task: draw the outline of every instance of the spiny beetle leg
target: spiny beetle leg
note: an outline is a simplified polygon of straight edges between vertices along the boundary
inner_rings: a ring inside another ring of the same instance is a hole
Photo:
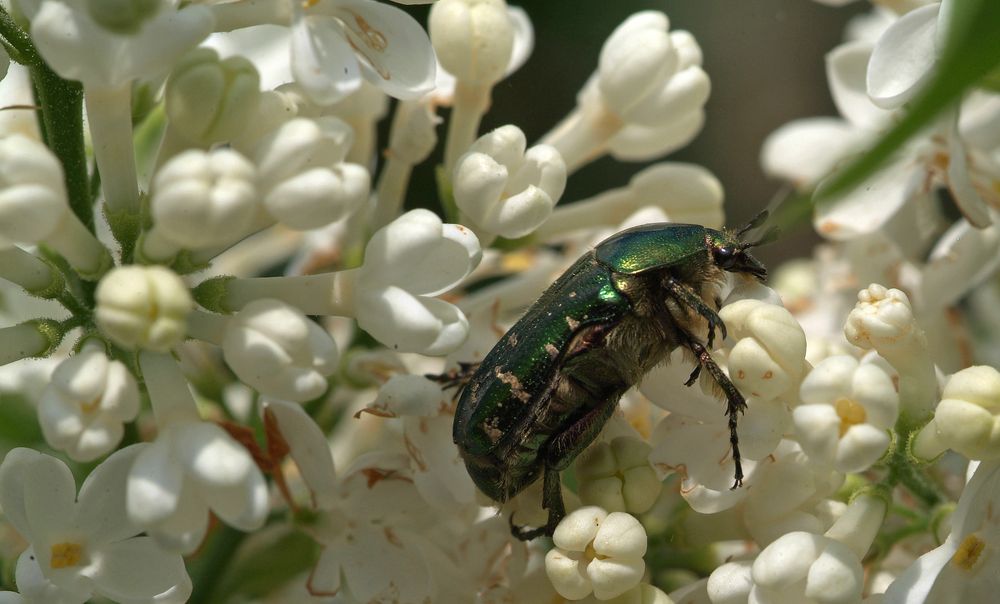
[[[664,279],[664,286],[677,301],[686,305],[694,310],[708,322],[707,348],[713,348],[716,327],[720,330],[724,340],[727,336],[727,329],[724,322],[715,310],[708,306],[700,296],[687,284],[679,281],[670,275]]]
[[[558,524],[565,515],[565,509],[562,497],[559,471],[546,465],[544,474],[542,507],[549,512],[547,521],[545,525],[532,529],[515,525],[512,514],[509,520],[512,535],[519,540],[528,541],[543,535],[551,536]]]
[[[453,368],[441,374],[425,374],[424,377],[432,381],[439,383],[443,389],[456,388],[455,397],[457,398],[469,382],[480,365],[480,362],[473,363],[459,362],[457,368]]]
[[[742,485],[743,475],[737,430],[738,424],[738,414],[745,412],[746,400],[729,378],[714,361],[707,350],[703,345],[690,337],[686,345],[695,355],[699,363],[699,367],[704,367],[723,391],[727,399],[727,407],[726,412],[728,419],[728,424],[732,454],[735,467],[733,490]]]

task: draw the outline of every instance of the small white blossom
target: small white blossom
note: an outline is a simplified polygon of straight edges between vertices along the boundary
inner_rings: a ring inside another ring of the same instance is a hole
[[[47,442],[55,449],[65,451],[72,460],[84,462],[91,461],[111,451],[122,439],[124,422],[132,421],[139,412],[139,392],[134,378],[123,363],[108,358],[100,346],[88,346],[74,356],[63,361],[55,371],[38,404],[39,422]]]
[[[252,163],[233,150],[221,149],[206,152],[193,149],[175,156],[158,171],[153,181],[150,208],[154,223],[151,231],[146,235],[144,252],[156,258],[162,250],[167,258],[178,248],[193,250],[227,245],[247,232],[253,223],[258,210],[255,182],[256,171]]]
[[[267,401],[262,406],[270,449],[272,438],[280,438],[282,445],[288,448],[288,453],[310,492],[313,508],[328,508],[336,494],[336,477],[333,456],[326,436],[316,423],[303,409],[301,405],[280,401]]]
[[[885,592],[883,604],[918,604],[926,602],[987,602],[994,599],[1000,584],[1000,557],[996,554],[1000,546],[1000,529],[996,512],[1000,490],[1000,464],[996,460],[980,463],[965,487],[950,521],[951,531],[944,543],[923,555],[901,573]]]
[[[853,356],[839,355],[822,360],[804,379],[800,391],[801,404],[793,410],[793,421],[798,439],[810,459],[831,465],[839,472],[859,472],[865,470],[881,457],[890,443],[890,432],[898,414],[898,396],[891,377],[883,368],[873,363],[859,363]]]
[[[201,421],[196,404],[178,364],[170,354],[139,351],[138,359],[159,431],[155,441],[145,446],[128,471],[126,511],[130,520],[142,528],[164,548],[181,553],[191,553],[202,542],[209,525],[210,511],[224,522],[244,531],[256,530],[263,525],[268,510],[267,487],[262,474],[246,449],[217,424]]]
[[[578,95],[577,109],[541,141],[556,147],[563,156],[570,172],[606,152],[621,160],[634,161],[648,160],[678,148],[689,142],[700,129],[704,120],[704,106],[710,91],[709,78],[701,67],[702,57],[700,48],[691,34],[683,31],[668,32],[669,20],[662,12],[643,11],[632,15],[616,28],[602,48],[598,69]]]
[[[526,150],[526,138],[517,126],[509,125],[497,129],[478,139],[466,154],[459,159],[455,169],[453,184],[456,205],[471,221],[472,225],[485,232],[509,238],[526,236],[548,218],[563,192],[566,182],[566,168],[558,151],[547,145],[539,145]]]
[[[439,218],[427,210],[414,210],[403,215],[376,233],[366,247],[365,260],[357,275],[355,309],[359,326],[380,341],[398,351],[421,351],[425,354],[442,354],[454,349],[464,341],[467,333],[467,321],[457,307],[432,297],[452,288],[477,265],[481,254],[476,236],[459,225],[443,224]]]
[[[70,2],[59,0],[27,0],[18,4],[31,22],[31,34],[33,40],[48,63],[64,78],[81,81],[87,89],[118,88],[134,78],[145,77],[164,72],[187,50],[206,37],[211,30],[213,22],[212,15],[203,5],[188,5],[178,10],[168,2],[157,2],[159,11],[134,31],[124,34],[108,30],[94,20],[86,2]]]
[[[401,99],[415,99],[432,89],[436,64],[432,47],[425,31],[414,19],[400,9],[372,0],[321,0],[307,5],[293,4],[291,48],[291,70],[296,80],[317,103],[326,104],[336,102],[360,87],[362,77],[378,86],[388,95]]]
[[[170,603],[186,602],[192,588],[181,556],[163,551],[150,537],[140,536],[141,529],[131,523],[126,513],[126,477],[130,466],[146,445],[134,445],[113,454],[93,471],[84,482],[77,497],[73,476],[64,462],[29,449],[19,448],[9,451],[0,467],[0,501],[6,518],[31,545],[32,554],[45,577],[61,590],[78,594],[83,600],[95,595],[122,602],[152,601]]]
[[[191,553],[199,546],[208,528],[210,510],[224,522],[244,531],[256,530],[262,526],[267,512],[267,489],[262,475],[247,451],[221,428],[212,423],[175,421],[161,430],[156,440],[141,451],[128,473],[126,512],[130,520],[145,530],[165,549],[182,553]]]
[[[913,98],[930,77],[939,52],[938,45],[940,35],[938,31],[939,15],[948,11],[941,11],[941,3],[932,3],[907,13],[891,24],[881,35],[875,45],[868,63],[866,83],[868,95],[876,105],[889,109],[900,107]]]
[[[860,601],[863,584],[863,570],[859,559],[849,548],[835,540],[804,532],[792,532],[784,535],[764,549],[754,562],[751,571],[754,585],[750,593],[750,601],[762,604],[786,602],[799,602],[803,604],[852,603]]]
[[[241,380],[266,396],[302,403],[322,395],[328,387],[327,379],[337,368],[338,355],[336,345],[323,328],[296,309],[280,301],[271,299],[259,299],[249,304],[231,318],[227,323],[222,345],[226,362]]]
[[[649,510],[658,498],[662,484],[648,460],[651,448],[645,441],[634,437],[620,436],[609,442],[597,442],[578,457],[575,463],[581,501],[586,505],[596,505],[610,512],[626,512],[639,515]]]
[[[581,599],[592,593],[601,601],[616,597],[636,586],[641,579],[645,568],[644,557],[648,541],[645,530],[633,516],[620,512],[608,513],[599,507],[587,506],[570,513],[560,522],[553,535],[554,548],[545,557],[546,572],[559,594],[568,599]]]
[[[476,86],[492,86],[506,74],[514,46],[514,28],[503,0],[440,0],[432,7],[429,19],[429,31],[436,55],[443,68],[464,84]]]
[[[989,366],[974,366],[961,370],[950,377],[942,392],[942,399],[936,408],[934,417],[928,425],[924,427],[917,442],[921,445],[917,452],[922,454],[925,439],[932,433],[935,441],[940,442],[942,447],[950,448],[971,459],[982,460],[992,460],[1000,457],[1000,372]]]
[[[331,223],[353,212],[369,197],[370,175],[362,166],[344,162],[352,141],[351,129],[343,122],[331,116],[316,119],[298,118],[284,123],[274,132],[259,142],[253,154],[258,170],[258,186],[265,208],[276,220],[292,228],[300,230],[314,229]]]
[[[118,344],[130,349],[140,348],[159,351],[165,351],[181,341],[185,334],[187,317],[193,303],[187,287],[177,274],[161,266],[145,266],[131,265],[114,269],[100,281],[96,294],[96,321],[102,332]]]

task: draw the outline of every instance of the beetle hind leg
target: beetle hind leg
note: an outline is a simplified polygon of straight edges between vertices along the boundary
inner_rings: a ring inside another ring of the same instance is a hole
[[[528,541],[544,535],[551,536],[558,524],[565,515],[565,507],[561,491],[560,471],[547,465],[544,472],[542,507],[549,512],[546,524],[536,528],[515,525],[512,513],[509,519],[511,534],[516,538],[522,541]]]
[[[732,455],[735,466],[733,489],[742,486],[743,475],[737,428],[739,414],[746,412],[746,400],[729,378],[712,358],[705,346],[690,337],[686,345],[697,358],[698,364],[686,384],[690,386],[698,376],[702,367],[707,370],[717,385],[721,388],[727,399],[727,406],[726,410]]]

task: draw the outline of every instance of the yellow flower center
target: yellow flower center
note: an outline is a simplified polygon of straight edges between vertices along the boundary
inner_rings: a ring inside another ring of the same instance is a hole
[[[593,545],[593,540],[587,546],[584,553],[587,560],[593,560],[595,559],[602,560],[607,558],[607,556],[597,553]]]
[[[59,543],[51,545],[51,567],[56,569],[70,567],[79,565],[83,556],[83,545],[76,543]]]
[[[974,533],[965,537],[952,558],[953,564],[966,571],[971,571],[981,556],[987,543]]]
[[[850,427],[864,423],[866,419],[866,412],[863,406],[851,399],[845,398],[838,398],[834,404],[835,409],[840,420],[840,424],[839,433],[841,437],[847,432]]]

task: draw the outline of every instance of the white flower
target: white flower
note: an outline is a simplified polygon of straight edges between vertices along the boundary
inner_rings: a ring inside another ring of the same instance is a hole
[[[610,512],[626,512],[639,515],[649,510],[658,498],[662,484],[648,460],[651,448],[645,441],[635,437],[621,436],[610,441],[595,443],[577,458],[575,465],[581,501],[586,505],[596,505]]]
[[[380,341],[398,351],[418,351],[429,355],[443,354],[463,343],[467,333],[467,320],[455,306],[433,297],[450,289],[463,279],[478,263],[481,254],[477,238],[461,225],[443,224],[437,216],[426,210],[413,210],[403,215],[376,233],[367,244],[364,263],[357,274],[354,307],[359,326]]]
[[[754,486],[746,489],[745,502],[742,511],[742,521],[747,531],[759,545],[765,546],[783,535],[793,531],[822,532],[830,527],[844,504],[828,500],[844,482],[844,476],[828,467],[814,463],[802,451],[797,443],[784,439],[769,457],[759,462],[745,484]]]
[[[881,35],[875,45],[868,64],[866,83],[868,95],[875,104],[886,109],[892,109],[900,107],[913,98],[930,77],[939,52],[937,46],[941,37],[938,32],[939,16],[943,20],[948,11],[941,11],[942,3],[932,3],[907,13],[890,25]]]
[[[701,67],[701,50],[691,34],[683,31],[668,32],[669,20],[662,12],[643,11],[632,15],[616,28],[602,48],[598,69],[578,95],[577,109],[541,141],[556,147],[563,156],[570,172],[606,152],[621,160],[640,161],[654,158],[686,144],[700,129],[704,120],[704,106],[710,91],[710,80]]]
[[[224,522],[244,531],[256,530],[262,526],[267,512],[267,489],[263,477],[246,449],[215,424],[199,421],[175,421],[162,428],[156,440],[141,451],[128,473],[126,512],[130,520],[151,535],[165,549],[182,553],[191,553],[199,546],[208,528],[210,510]]]
[[[227,142],[239,137],[255,116],[261,96],[259,76],[253,64],[243,57],[231,57],[221,60],[213,48],[197,48],[186,55],[174,66],[165,88],[164,101],[171,135],[179,134],[187,144],[205,148],[214,143]]]
[[[96,293],[96,321],[102,332],[118,344],[130,349],[142,348],[164,352],[181,341],[185,334],[187,316],[192,307],[192,300],[186,285],[175,273],[161,266],[145,266],[131,265],[117,268],[104,277],[99,284]]]
[[[258,143],[253,155],[258,171],[258,187],[265,207],[274,218],[285,225],[298,230],[315,229],[333,222],[353,212],[369,197],[370,175],[364,167],[343,161],[351,145],[353,135],[349,127],[337,118],[324,117],[315,119],[299,118],[286,122]]]
[[[327,377],[336,370],[338,358],[336,345],[325,330],[296,309],[280,301],[271,299],[259,299],[249,304],[227,321],[222,347],[226,362],[241,380],[266,396],[297,402],[303,402],[319,397],[328,389]]]
[[[416,531],[427,532],[434,528],[436,518],[427,514],[427,509],[406,471],[406,460],[396,456],[376,453],[368,460],[361,460],[338,480],[337,498],[330,502],[316,524],[304,527],[324,548],[309,580],[310,592],[315,595],[332,595],[339,592],[356,601],[366,602],[395,600],[410,603],[435,601],[438,588],[430,571],[429,551],[436,547]]]
[[[32,548],[28,547],[18,558],[15,573],[15,579],[20,595],[15,597],[12,592],[0,592],[0,601],[4,604],[83,604],[90,599],[87,595],[71,590],[63,589],[45,577]]]
[[[886,513],[887,503],[880,497],[862,494],[852,502],[837,521],[823,536],[799,531],[789,532],[767,546],[757,557],[749,571],[753,583],[748,601],[761,604],[788,602],[799,602],[806,604],[860,602],[863,583],[863,572],[861,561],[878,532]]]
[[[587,506],[572,512],[561,521],[553,534],[554,548],[547,553],[545,560],[546,571],[558,593],[566,599],[581,599],[593,592],[598,599],[604,600],[616,597],[636,586],[641,579],[645,568],[643,557],[646,551],[647,537],[644,528],[633,516],[620,512],[608,513],[599,507]]]
[[[87,2],[52,0],[28,0],[18,3],[31,22],[31,36],[46,61],[61,77],[81,81],[87,89],[116,89],[135,78],[149,77],[167,70],[182,54],[209,34],[213,24],[212,14],[204,6],[188,5],[176,11],[170,2],[161,2],[155,15],[130,34],[119,34],[104,28],[92,18]]]
[[[681,495],[699,513],[713,513],[732,507],[750,493],[750,489],[732,489],[735,469],[731,454],[730,435],[724,402],[709,390],[703,390],[700,382],[690,387],[683,386],[691,371],[691,366],[683,362],[684,354],[675,350],[668,365],[656,368],[645,377],[640,386],[641,392],[655,404],[671,412],[656,425],[650,440],[653,447],[649,459],[661,478],[674,471],[681,475]],[[749,400],[746,412],[739,417],[739,432],[745,485],[752,482],[757,460],[765,459],[773,453],[790,421],[788,411],[783,403]]]
[[[145,445],[136,445],[116,452],[96,468],[83,483],[76,498],[74,479],[68,467],[61,461],[29,449],[17,448],[8,453],[0,467],[0,501],[7,519],[31,544],[31,551],[44,576],[60,589],[77,594],[85,599],[95,595],[122,602],[153,601],[167,603],[186,601],[192,588],[181,556],[162,551],[150,537],[139,536],[141,529],[132,524],[126,514],[125,484],[128,469]]]
[[[1000,575],[1000,528],[995,510],[1000,503],[1000,462],[991,461],[980,464],[964,489],[950,521],[951,531],[944,543],[922,556],[911,565],[885,591],[884,604],[917,604],[927,602],[987,602],[995,599]]]
[[[134,378],[123,363],[108,358],[100,346],[88,346],[77,354],[62,362],[55,371],[38,404],[39,421],[47,442],[55,449],[65,451],[72,460],[84,462],[91,461],[111,451],[122,439],[124,422],[132,421],[139,412],[139,392]]]
[[[806,340],[802,328],[788,310],[783,307],[753,299],[743,299],[723,306],[719,314],[728,328],[729,335],[735,342],[728,356],[728,366],[730,377],[744,395],[764,400],[793,397],[807,369],[805,360]]]
[[[360,87],[362,77],[377,85],[388,95],[401,99],[416,99],[433,88],[436,62],[430,42],[422,27],[402,10],[373,0],[321,0],[305,5],[293,3],[291,50],[291,66],[295,79],[318,104],[330,104],[341,99]]]
[[[839,472],[859,472],[865,470],[881,457],[890,443],[890,433],[898,414],[898,396],[891,376],[876,363],[860,363],[852,356],[840,355],[826,358],[812,370],[803,381],[800,391],[801,404],[793,410],[793,419],[798,439],[807,455],[814,461],[831,465]]]
[[[244,234],[252,225],[258,209],[255,183],[256,171],[252,163],[233,150],[219,149],[208,152],[192,149],[171,158],[157,173],[153,181],[150,208],[154,223],[144,242],[144,252],[157,258],[155,247],[194,249],[224,246]]]
[[[461,211],[470,218],[474,226],[486,232],[509,238],[526,236],[548,218],[563,192],[566,182],[566,168],[558,151],[548,145],[539,145],[526,150],[526,140],[522,131],[515,126],[508,124],[478,139],[464,156],[458,159],[453,178],[455,202]]]
[[[503,0],[439,0],[431,9],[429,20],[429,31],[436,55],[443,68],[464,84],[474,86],[492,86],[506,75],[514,45],[514,28]]]
[[[923,432],[933,432],[935,439],[944,447],[951,448],[969,459],[990,460],[1000,458],[1000,372],[989,366],[974,366],[962,370],[951,376],[944,388],[941,401],[936,408],[934,417],[921,433],[921,439],[928,437]]]
[[[262,474],[246,449],[218,425],[200,420],[197,407],[177,362],[167,353],[139,351],[138,358],[159,431],[155,441],[145,446],[128,472],[126,511],[130,520],[142,528],[164,548],[182,553],[190,553],[198,547],[208,530],[210,511],[224,522],[244,531],[256,530],[263,525],[268,510],[267,487]]]

